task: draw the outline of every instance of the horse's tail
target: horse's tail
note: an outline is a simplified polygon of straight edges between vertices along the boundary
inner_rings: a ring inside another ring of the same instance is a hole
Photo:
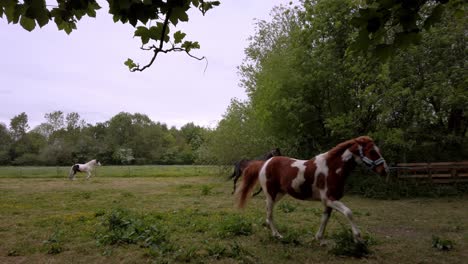
[[[73,177],[75,173],[75,168],[76,164],[74,164],[71,168],[69,174],[69,179],[71,180]]]
[[[237,189],[236,195],[238,196],[238,207],[241,208],[245,207],[246,201],[247,203],[247,198],[251,196],[248,194],[250,194],[258,181],[258,179],[259,173],[264,163],[264,161],[252,161],[248,166],[243,172],[242,182],[240,186],[241,187]]]

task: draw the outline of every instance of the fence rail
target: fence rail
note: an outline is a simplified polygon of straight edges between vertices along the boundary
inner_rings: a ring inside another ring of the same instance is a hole
[[[396,169],[397,177],[400,179],[424,179],[436,183],[445,183],[464,182],[468,182],[468,161],[463,161],[459,162],[444,162],[422,163],[398,163],[395,168]]]

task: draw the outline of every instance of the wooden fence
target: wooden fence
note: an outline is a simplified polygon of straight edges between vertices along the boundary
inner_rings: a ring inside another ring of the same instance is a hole
[[[397,163],[395,168],[398,179],[420,179],[430,181],[428,182],[441,183],[468,182],[468,161],[463,161],[459,162],[444,162],[422,163]]]

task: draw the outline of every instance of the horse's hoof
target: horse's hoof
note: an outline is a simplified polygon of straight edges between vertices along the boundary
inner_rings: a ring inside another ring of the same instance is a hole
[[[322,239],[317,242],[319,242],[319,246],[327,246],[329,244],[329,240]]]
[[[283,236],[279,233],[274,233],[272,234],[273,236],[274,237],[278,239],[283,239]]]

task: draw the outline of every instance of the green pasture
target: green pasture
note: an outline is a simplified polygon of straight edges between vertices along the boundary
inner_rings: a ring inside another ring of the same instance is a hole
[[[95,171],[93,173],[94,177],[160,177],[213,176],[223,173],[224,169],[218,166],[192,165],[179,165],[175,166],[171,165],[143,165],[141,166],[103,166],[95,167]],[[41,166],[0,166],[0,178],[68,178],[71,166],[64,167],[64,166],[51,167]],[[76,178],[82,178],[86,177],[86,173],[77,173]]]
[[[370,256],[359,258],[335,255],[331,251],[335,243],[334,235],[349,227],[345,217],[333,212],[326,233],[327,243],[323,246],[313,239],[320,222],[322,206],[319,202],[298,201],[286,196],[275,209],[275,220],[285,239],[279,240],[271,237],[270,232],[263,224],[265,219],[265,205],[263,193],[250,200],[244,210],[237,209],[231,192],[232,184],[219,174],[219,167],[179,166],[152,166],[130,167],[142,175],[129,176],[117,171],[126,171],[122,167],[102,166],[96,177],[89,180],[79,177],[74,181],[53,175],[53,168],[37,168],[41,173],[32,173],[34,168],[28,168],[29,174],[18,176],[5,174],[12,167],[0,168],[0,263],[393,263],[464,263],[468,257],[468,196],[432,199],[378,200],[349,195],[342,200],[354,211],[355,220],[369,242]],[[444,251],[433,246],[434,237],[445,243],[449,241],[453,248]]]

